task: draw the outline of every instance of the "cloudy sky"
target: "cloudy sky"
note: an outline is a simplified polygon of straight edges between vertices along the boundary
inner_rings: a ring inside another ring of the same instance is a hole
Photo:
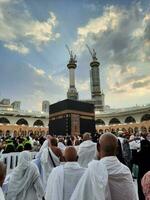
[[[133,1],[131,0],[53,0],[0,0],[0,98],[6,97],[12,100],[20,100],[22,103],[22,109],[40,110],[42,100],[48,100],[52,103],[66,98],[66,94],[68,87],[68,71],[66,66],[68,62],[69,56],[64,44],[68,44],[77,56],[78,64],[76,71],[76,87],[79,93],[80,99],[90,99],[90,94],[89,65],[91,58],[85,46],[87,44],[96,50],[98,58],[101,64],[100,68],[101,86],[105,94],[105,104],[115,107],[125,107],[137,105],[142,105],[150,103],[150,0]]]

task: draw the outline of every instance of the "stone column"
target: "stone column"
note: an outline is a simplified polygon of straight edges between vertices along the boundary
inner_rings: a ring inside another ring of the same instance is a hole
[[[69,70],[69,88],[67,94],[67,98],[70,99],[74,100],[78,100],[78,93],[75,87],[75,70],[77,66],[75,63],[68,62],[70,63],[67,65],[67,66]]]
[[[91,96],[93,103],[94,101],[95,107],[95,108],[99,110],[103,110],[104,108],[104,94],[101,92],[100,81],[99,68],[100,64],[97,60],[93,60],[90,64],[91,67],[90,72],[91,89]]]

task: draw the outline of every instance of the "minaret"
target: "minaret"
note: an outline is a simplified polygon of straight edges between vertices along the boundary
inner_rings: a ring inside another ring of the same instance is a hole
[[[101,110],[101,112],[104,108],[104,95],[101,90],[100,83],[99,67],[100,65],[96,56],[96,52],[93,48],[93,53],[88,46],[87,46],[89,50],[93,60],[92,61],[90,64],[91,68],[90,71],[90,75],[91,91],[91,96],[92,100],[95,105],[95,107],[97,110]]]
[[[77,60],[76,62],[76,56],[77,55],[73,56],[72,51],[69,50],[68,46],[66,46],[68,50],[70,55],[70,59],[68,64],[67,65],[67,66],[69,70],[69,88],[67,94],[67,98],[70,99],[74,100],[78,100],[78,93],[75,87],[75,70],[77,66],[76,64]]]

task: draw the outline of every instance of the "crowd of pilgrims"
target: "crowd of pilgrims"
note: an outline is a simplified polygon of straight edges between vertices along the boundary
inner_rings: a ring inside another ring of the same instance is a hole
[[[0,149],[1,153],[20,152],[17,167],[10,173],[6,175],[6,165],[0,160],[0,200],[139,200],[150,200],[150,133],[136,133],[129,136],[120,131],[116,134],[112,133],[97,134],[91,135],[90,133],[86,133],[81,136],[51,136],[49,135],[36,137],[32,134],[26,137],[21,136],[17,137],[13,137],[9,136],[0,138]],[[37,151],[36,158],[32,160],[31,157],[31,151]],[[134,181],[137,178],[138,187],[138,191],[137,193]]]

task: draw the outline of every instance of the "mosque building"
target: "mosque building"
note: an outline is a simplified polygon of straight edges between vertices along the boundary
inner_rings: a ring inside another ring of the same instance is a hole
[[[113,109],[108,106],[105,106],[104,95],[101,89],[100,80],[100,76],[99,69],[100,63],[97,58],[95,50],[91,51],[89,48],[90,53],[92,57],[92,60],[90,64],[90,75],[91,95],[91,99],[87,100],[83,100],[86,102],[93,103],[95,107],[95,115],[96,129],[98,132],[107,131],[109,130],[114,131],[121,130],[130,132],[130,133],[138,131],[150,131],[150,104],[141,106],[136,106],[128,108]],[[0,134],[4,134],[8,132],[15,134],[26,133],[30,132],[37,133],[41,132],[44,134],[48,132],[49,120],[49,107],[50,103],[46,100],[42,102],[41,108],[41,112],[27,111],[21,110],[21,101],[10,102],[10,99],[4,99],[0,101]],[[68,48],[70,56],[69,64],[68,62],[67,66],[69,73],[69,88],[67,94],[67,99],[79,100],[79,96],[75,84],[75,70],[77,67],[77,62],[76,57]]]

